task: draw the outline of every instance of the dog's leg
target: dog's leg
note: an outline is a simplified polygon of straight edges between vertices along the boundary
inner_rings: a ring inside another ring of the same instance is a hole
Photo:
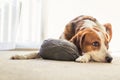
[[[89,54],[85,54],[82,56],[80,56],[74,61],[82,63],[86,63],[90,61],[90,55]]]
[[[17,59],[21,60],[24,59],[34,59],[39,58],[41,57],[37,54],[39,53],[30,53],[32,54],[20,55],[15,55],[10,58],[14,60]]]

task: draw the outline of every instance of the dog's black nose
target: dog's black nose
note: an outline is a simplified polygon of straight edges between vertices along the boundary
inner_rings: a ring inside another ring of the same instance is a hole
[[[109,63],[111,63],[111,62],[113,58],[111,57],[106,57],[106,61]]]

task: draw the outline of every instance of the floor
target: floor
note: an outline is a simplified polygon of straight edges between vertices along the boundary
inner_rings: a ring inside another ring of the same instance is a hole
[[[68,61],[61,61],[45,60],[41,59],[21,60],[10,60],[10,56],[17,54],[28,54],[34,52],[32,51],[0,51],[0,80],[120,80],[120,55],[116,56],[116,52],[113,56],[114,56],[112,63],[94,63],[96,62],[88,63],[80,63]]]

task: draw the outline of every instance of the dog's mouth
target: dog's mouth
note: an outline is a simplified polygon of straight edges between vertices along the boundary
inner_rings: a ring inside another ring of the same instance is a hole
[[[109,55],[105,56],[93,55],[91,55],[91,61],[98,62],[107,63],[111,63],[113,59],[114,58]]]

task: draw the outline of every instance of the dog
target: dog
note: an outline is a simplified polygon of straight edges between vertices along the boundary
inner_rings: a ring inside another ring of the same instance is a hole
[[[64,31],[60,37],[60,39],[64,39],[69,41],[75,44],[78,49],[80,56],[75,60],[76,62],[85,63],[92,61],[101,62],[105,62],[110,63],[112,60],[113,59],[108,51],[109,45],[108,45],[111,40],[112,36],[112,27],[110,23],[105,23],[107,24],[101,25],[97,20],[97,19],[91,16],[81,15],[83,16],[79,16],[69,22],[65,27]],[[32,59],[39,58],[38,54],[34,53],[33,54],[23,55],[16,55],[11,57],[11,59]]]
[[[102,62],[106,62],[110,63],[112,60],[112,58],[108,51],[109,45],[108,45],[112,37],[112,27],[110,23],[105,23],[107,24],[102,25],[94,18],[91,16],[81,15],[83,16],[79,16],[74,19],[67,24],[63,33],[60,37],[60,39],[65,39],[70,41],[74,43],[77,47],[79,51],[79,53],[81,56],[76,59],[77,62],[86,63],[92,60],[93,61]]]

